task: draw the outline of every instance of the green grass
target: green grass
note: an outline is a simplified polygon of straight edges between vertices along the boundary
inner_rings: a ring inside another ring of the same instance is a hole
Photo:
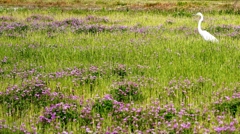
[[[145,85],[141,88],[143,95],[143,99],[135,103],[144,106],[151,103],[152,99],[158,98],[161,102],[161,105],[168,104],[171,100],[176,106],[181,107],[183,96],[180,91],[176,91],[177,97],[172,97],[167,96],[166,88],[170,88],[169,82],[174,79],[182,81],[188,78],[192,83],[199,84],[197,81],[201,76],[206,80],[203,85],[195,85],[197,89],[193,88],[188,90],[188,98],[184,100],[186,105],[192,104],[192,108],[196,108],[203,109],[203,103],[207,107],[214,103],[217,99],[213,97],[213,92],[219,92],[224,88],[230,88],[224,91],[221,96],[232,95],[234,88],[239,88],[240,77],[240,47],[238,38],[232,38],[226,34],[212,30],[210,29],[215,26],[226,25],[239,26],[240,20],[237,15],[232,14],[204,13],[204,20],[202,27],[217,37],[221,42],[217,44],[204,41],[196,31],[197,23],[199,18],[195,16],[189,16],[190,13],[181,15],[174,13],[164,13],[152,11],[147,12],[141,11],[110,11],[102,10],[96,11],[74,10],[70,10],[63,12],[58,9],[35,9],[30,10],[23,8],[16,11],[9,11],[4,8],[0,11],[0,16],[11,16],[15,18],[17,22],[22,22],[28,17],[34,14],[40,14],[53,16],[55,20],[63,20],[69,18],[83,18],[89,15],[108,18],[109,22],[100,24],[108,26],[116,25],[120,26],[139,27],[155,27],[144,33],[138,33],[129,31],[125,31],[90,33],[73,33],[69,29],[63,32],[53,32],[54,37],[48,37],[47,31],[26,31],[23,38],[19,37],[13,38],[2,35],[0,38],[0,61],[6,56],[8,58],[6,63],[0,63],[0,68],[4,70],[4,74],[0,74],[0,91],[5,91],[7,87],[15,84],[20,85],[23,79],[19,77],[13,77],[12,71],[15,68],[20,71],[35,69],[37,73],[32,76],[30,75],[28,79],[37,74],[45,75],[63,70],[69,68],[80,67],[87,68],[93,65],[105,70],[106,74],[98,80],[98,84],[91,89],[90,85],[78,86],[74,85],[72,77],[65,77],[53,80],[46,77],[42,78],[53,91],[59,90],[65,94],[71,94],[73,89],[76,95],[82,96],[86,99],[93,98],[97,95],[101,96],[110,93],[111,86],[114,82],[121,79],[111,73],[111,69],[117,67],[119,63],[126,65],[127,71],[127,75],[125,79],[133,81],[142,80]],[[31,122],[36,123],[36,117],[41,114],[43,108],[35,106],[33,106],[23,114],[11,116],[7,115],[3,105],[0,105],[0,119],[6,119],[8,124],[15,122],[19,125],[24,122],[29,130],[31,127]],[[75,133],[82,131],[77,124],[71,123],[66,129]],[[54,127],[48,127],[44,132],[55,133]],[[111,125],[111,120],[107,119],[102,126],[107,126]],[[210,113],[210,116],[215,119],[214,115]],[[204,119],[198,121],[204,123]],[[39,134],[43,131],[39,128]],[[95,1],[98,2],[108,2],[106,1]],[[159,25],[160,30],[156,29]],[[0,130],[4,132],[9,130]],[[143,68],[138,67],[143,65]]]

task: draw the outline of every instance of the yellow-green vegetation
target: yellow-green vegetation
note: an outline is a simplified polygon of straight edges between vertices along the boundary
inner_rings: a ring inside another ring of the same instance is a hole
[[[239,41],[240,23],[238,5],[233,6],[234,1],[205,1],[201,2],[191,1],[145,1],[139,0],[129,1],[125,0],[119,1],[100,0],[96,1],[79,1],[75,0],[63,1],[40,1],[34,0],[10,1],[6,0],[1,3],[0,11],[0,133],[190,133],[238,133],[240,117],[240,46]],[[206,42],[198,33],[197,28],[199,17],[193,15],[198,12],[202,12],[205,17],[201,27],[214,35],[219,41],[219,43]]]

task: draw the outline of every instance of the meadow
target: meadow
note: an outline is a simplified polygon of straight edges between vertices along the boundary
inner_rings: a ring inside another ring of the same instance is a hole
[[[223,2],[224,1],[184,2],[175,1],[171,2],[154,1],[150,3],[138,0],[130,2],[126,1],[117,1],[99,0],[94,2],[90,1],[69,1],[55,3],[51,0],[47,3],[31,0],[22,0],[22,2],[10,1],[2,1],[0,11],[0,133],[45,133],[49,134],[58,133],[64,134],[71,133],[104,133],[108,134],[127,133],[183,133],[187,134],[198,133],[231,133],[236,134],[240,132],[240,45],[239,41],[240,23],[239,10],[230,6],[233,1]],[[199,17],[193,15],[200,11],[205,16],[201,27],[208,31],[218,39],[219,43],[206,42],[198,33],[197,28]],[[78,5],[85,5],[84,9],[74,8]],[[71,2],[77,4],[70,9]],[[37,7],[23,6],[25,3]]]

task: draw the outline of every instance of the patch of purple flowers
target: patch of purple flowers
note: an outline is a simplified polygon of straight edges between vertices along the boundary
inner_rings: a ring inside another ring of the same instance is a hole
[[[10,22],[16,20],[12,17],[8,16],[1,16],[0,19],[0,21],[5,22]]]
[[[42,123],[47,124],[58,121],[62,123],[67,124],[69,122],[78,120],[79,116],[77,109],[77,106],[75,105],[61,102],[61,103],[54,104],[49,107],[46,107],[42,116],[39,117],[39,121]]]
[[[110,93],[113,97],[115,100],[120,101],[127,102],[139,100],[143,98],[142,93],[140,89],[140,87],[137,83],[130,81],[123,80],[125,81],[118,82],[113,85],[113,88]]]
[[[122,64],[118,64],[118,65],[113,71],[114,74],[116,74],[122,78],[124,78],[127,74],[127,72],[126,65]]]
[[[52,18],[52,17],[40,15],[31,15],[31,16],[26,18],[27,23],[28,22],[39,21],[44,21],[42,22],[48,21],[46,22],[51,21],[55,20]]]
[[[27,129],[25,125],[25,124],[22,123],[20,127],[14,126],[16,125],[13,126],[7,125],[5,121],[6,120],[0,120],[0,133],[5,134],[11,133],[24,134],[30,134],[30,133]],[[35,131],[34,133],[36,133]]]
[[[56,103],[61,101],[65,101],[67,100],[71,102],[77,101],[80,98],[73,96],[66,96],[59,92],[51,92],[50,88],[47,87],[44,81],[41,80],[37,78],[35,78],[31,80],[27,80],[20,86],[15,85],[13,86],[8,87],[5,92],[0,92],[0,102],[6,106],[11,112],[15,112],[16,109],[21,110],[28,109],[31,103],[39,106],[45,106],[49,104],[50,102],[52,103]]]

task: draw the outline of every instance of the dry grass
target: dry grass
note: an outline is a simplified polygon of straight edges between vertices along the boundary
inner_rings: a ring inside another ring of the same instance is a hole
[[[205,2],[205,1],[198,2],[194,1],[180,1],[176,0],[168,1],[168,2],[161,0],[150,1],[133,0],[135,1],[120,0],[122,1],[116,0],[111,1],[101,0],[44,0],[46,1],[38,0],[0,0],[0,6],[14,6],[35,7],[50,7],[71,8],[90,9],[94,8],[95,9],[102,9],[102,8],[118,10],[126,9],[131,10],[162,10],[167,11],[186,10],[191,11],[202,10],[206,11],[219,10],[226,10],[233,9],[238,11],[240,8],[239,4],[235,4],[234,0],[224,1],[217,1],[219,0]]]

